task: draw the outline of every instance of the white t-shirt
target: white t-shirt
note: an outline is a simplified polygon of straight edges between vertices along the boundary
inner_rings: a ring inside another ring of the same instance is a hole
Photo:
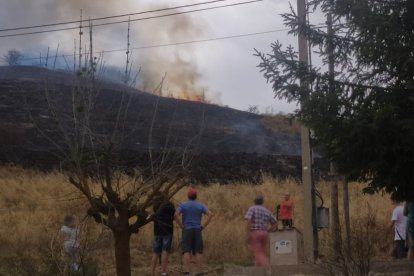
[[[396,206],[393,211],[391,220],[394,221],[395,229],[395,236],[394,240],[402,240],[400,239],[405,240],[406,236],[407,218],[407,217],[403,215],[403,211],[404,207],[402,206]],[[398,230],[398,234],[397,232]],[[401,239],[400,237],[401,235]]]
[[[71,246],[73,248],[75,248],[79,247],[79,243],[78,238],[79,233],[77,229],[76,228],[72,228],[64,225],[61,228],[61,232],[63,236],[64,242],[64,247],[65,251],[70,250]]]

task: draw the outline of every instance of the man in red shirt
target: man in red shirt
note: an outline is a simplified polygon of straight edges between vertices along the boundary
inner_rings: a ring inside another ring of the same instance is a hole
[[[283,199],[280,204],[279,217],[279,218],[282,222],[283,228],[284,230],[287,226],[289,228],[287,229],[292,229],[293,225],[293,215],[294,203],[292,199],[290,197],[290,193],[286,192]]]

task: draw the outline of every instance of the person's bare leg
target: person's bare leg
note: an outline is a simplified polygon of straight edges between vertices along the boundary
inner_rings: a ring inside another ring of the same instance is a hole
[[[202,273],[203,271],[203,255],[199,253],[196,253],[196,261],[197,269],[197,273]]]
[[[161,271],[162,273],[166,273],[167,272],[168,260],[169,256],[169,252],[167,251],[163,251],[161,257]]]
[[[151,275],[155,275],[156,266],[158,259],[159,255],[155,253],[154,252],[152,257],[151,264]]]
[[[187,253],[183,253],[183,272],[189,272],[190,270],[190,252],[185,252]]]

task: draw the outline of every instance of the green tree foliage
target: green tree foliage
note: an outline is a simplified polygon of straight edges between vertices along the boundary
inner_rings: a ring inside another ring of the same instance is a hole
[[[23,56],[20,51],[16,50],[17,49],[13,49],[6,52],[8,53],[3,55],[3,59],[7,64],[11,66],[14,65],[18,65],[20,61],[20,60]]]
[[[284,48],[278,41],[272,44],[272,53],[264,54],[256,50],[256,54],[261,60],[259,66],[265,77],[272,85],[276,97],[301,102],[301,109],[297,114],[302,122],[314,131],[316,140],[324,146],[328,158],[335,163],[339,172],[345,174],[349,180],[367,181],[369,185],[366,191],[371,192],[382,190],[392,193],[402,199],[414,196],[414,91],[414,0],[315,0],[308,3],[311,10],[322,10],[324,15],[332,14],[334,34],[328,34],[319,26],[300,24],[293,9],[287,14],[282,15],[292,34],[297,35],[301,33],[305,35],[313,49],[317,49],[323,63],[321,67],[309,66],[298,61],[298,53],[290,46]],[[335,64],[335,74],[329,74],[326,69],[329,59],[329,51]],[[299,80],[308,84],[304,87],[299,85]]]

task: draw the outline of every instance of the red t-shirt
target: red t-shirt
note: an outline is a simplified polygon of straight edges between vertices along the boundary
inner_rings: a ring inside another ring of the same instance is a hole
[[[283,220],[292,219],[293,217],[293,206],[294,204],[292,199],[288,199],[290,200],[282,200],[281,205],[280,203],[279,219]]]

